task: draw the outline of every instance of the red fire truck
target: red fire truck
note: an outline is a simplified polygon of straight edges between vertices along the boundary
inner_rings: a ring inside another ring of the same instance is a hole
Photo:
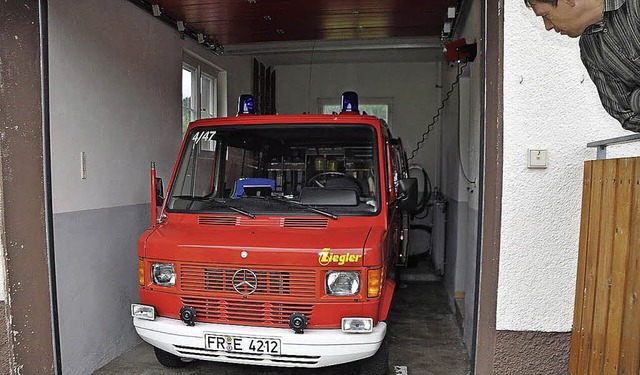
[[[362,374],[386,374],[387,366],[386,322],[395,286],[394,277],[403,242],[403,216],[417,204],[416,180],[407,178],[406,155],[384,121],[357,111],[357,94],[350,92],[343,94],[343,113],[330,115],[253,115],[253,99],[245,94],[240,98],[238,117],[197,120],[189,126],[165,198],[152,166],[152,225],[138,240],[140,303],[130,306],[137,334],[154,347],[158,361],[167,367],[180,367],[190,360],[201,360],[284,367],[321,367],[356,361]],[[157,214],[156,199],[161,208]]]

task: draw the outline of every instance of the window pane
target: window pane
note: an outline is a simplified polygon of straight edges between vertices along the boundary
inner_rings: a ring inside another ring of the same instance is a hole
[[[358,105],[361,112],[365,112],[370,115],[383,119],[388,123],[389,111],[389,104],[362,104]],[[340,113],[341,110],[340,105],[332,105],[326,104],[322,106],[322,113],[325,114]]]
[[[388,104],[360,104],[360,110],[365,112],[370,115],[383,119],[388,122]]]
[[[336,113],[340,113],[340,105],[324,105],[323,108],[322,114],[331,114],[335,112]]]
[[[194,72],[184,68],[182,70],[182,92],[183,106],[190,107],[191,100],[192,96],[192,76]],[[185,105],[185,103],[189,103],[189,105]]]
[[[213,110],[213,80],[209,77],[205,75],[202,75],[201,82],[201,114],[200,118],[205,118],[214,117]]]
[[[195,119],[192,109],[194,105],[193,94],[193,77],[195,74],[195,72],[183,66],[182,73],[182,124],[183,134],[187,128],[189,123]]]

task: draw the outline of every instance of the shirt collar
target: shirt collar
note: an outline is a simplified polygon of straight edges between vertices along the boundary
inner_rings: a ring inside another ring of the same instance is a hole
[[[604,0],[604,5],[603,12],[605,13],[607,12],[616,10],[620,8],[626,1],[627,0]]]
[[[597,24],[591,25],[584,30],[583,34],[592,34],[596,33],[601,32],[606,29],[606,15],[605,13],[617,10],[627,1],[625,0],[604,0],[603,9],[603,21]]]

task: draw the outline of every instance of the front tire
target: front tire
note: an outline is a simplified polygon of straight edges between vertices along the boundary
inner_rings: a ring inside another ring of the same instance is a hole
[[[388,341],[386,335],[380,347],[376,353],[371,357],[360,361],[358,375],[389,375],[389,354]]]
[[[180,368],[185,367],[188,363],[181,360],[181,358],[156,347],[154,347],[154,352],[157,359],[159,363],[160,363],[166,367],[173,368]]]

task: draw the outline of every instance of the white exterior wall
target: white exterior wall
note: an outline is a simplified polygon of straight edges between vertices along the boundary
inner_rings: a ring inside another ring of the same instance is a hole
[[[504,152],[501,242],[496,326],[497,330],[566,332],[571,330],[572,322],[577,261],[583,168],[584,160],[595,159],[596,151],[585,147],[588,142],[630,134],[602,109],[596,90],[579,58],[578,40],[545,31],[542,20],[538,18],[520,1],[505,1],[504,80]],[[540,170],[527,169],[527,148],[549,150],[549,168]],[[640,155],[640,145],[636,144],[624,148],[612,148],[609,156]]]

